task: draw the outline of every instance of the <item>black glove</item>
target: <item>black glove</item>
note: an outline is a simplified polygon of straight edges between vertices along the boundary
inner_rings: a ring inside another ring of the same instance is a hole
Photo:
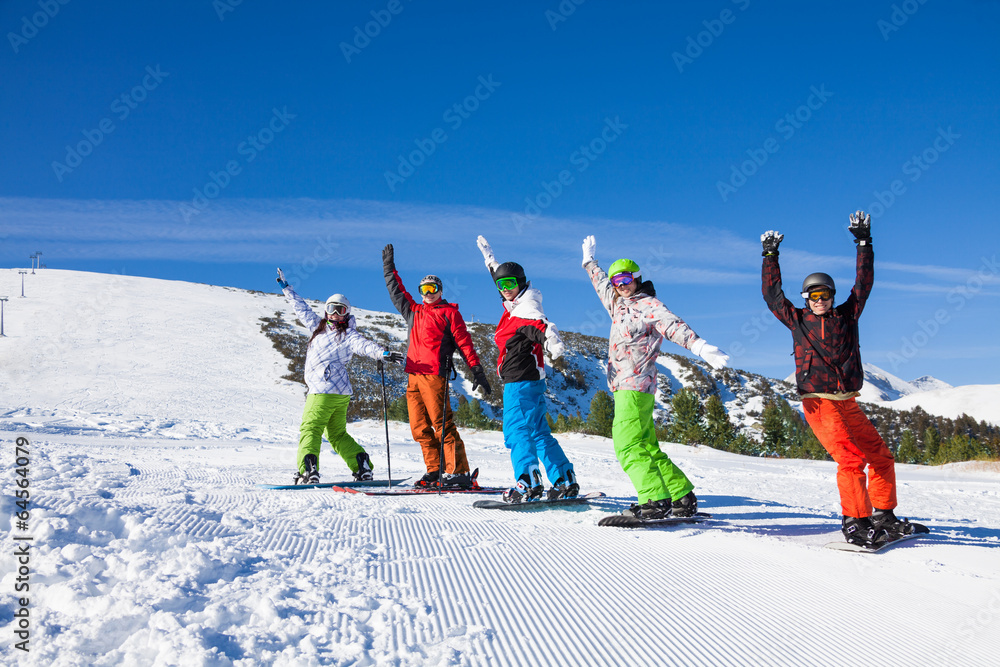
[[[488,382],[484,371],[481,365],[478,365],[470,367],[474,377],[474,382],[471,390],[474,392],[481,388],[483,391],[484,395],[490,395],[491,391],[491,388]]]
[[[395,270],[394,261],[394,252],[392,244],[387,244],[383,249],[382,254],[384,270],[390,272]]]
[[[761,235],[761,242],[763,250],[762,255],[766,257],[771,255],[778,256],[779,254],[778,248],[783,239],[783,235],[776,231],[770,230]]]
[[[850,224],[848,230],[854,235],[856,244],[860,246],[871,244],[871,220],[870,215],[858,210],[856,213],[849,216]]]
[[[391,351],[387,350],[383,352],[383,359],[390,362],[395,363],[402,363],[405,359],[405,355],[397,351]]]

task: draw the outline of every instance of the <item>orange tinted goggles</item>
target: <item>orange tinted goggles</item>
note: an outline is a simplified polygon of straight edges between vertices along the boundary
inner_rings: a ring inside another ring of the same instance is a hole
[[[434,283],[428,283],[419,286],[419,293],[422,295],[426,295],[438,293],[440,289],[438,285]]]
[[[812,301],[824,301],[832,299],[833,293],[829,290],[813,290],[808,293],[808,299]]]

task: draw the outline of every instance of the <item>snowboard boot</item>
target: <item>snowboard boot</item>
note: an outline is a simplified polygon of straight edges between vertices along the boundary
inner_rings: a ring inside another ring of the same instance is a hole
[[[304,471],[296,474],[293,478],[294,484],[298,485],[305,484],[315,484],[319,483],[320,477],[318,470],[318,458],[313,454],[307,454],[304,458],[303,463]]]
[[[844,516],[842,520],[842,531],[847,542],[870,549],[882,546],[893,539],[885,529],[874,527],[870,518],[866,517],[859,518]]]
[[[565,472],[565,477],[560,477],[554,482],[552,487],[547,491],[547,500],[556,500],[576,497],[579,493],[579,485],[576,481],[575,473],[571,469]]]
[[[471,489],[473,486],[473,481],[472,477],[469,473],[459,474],[450,474],[446,473],[441,478],[441,488],[448,488]]]
[[[540,483],[531,487],[531,481],[528,474],[523,474],[518,479],[516,485],[512,488],[504,492],[502,498],[504,502],[511,503],[531,502],[540,499],[545,491]]]
[[[373,480],[372,466],[368,453],[362,452],[355,457],[359,468],[353,474],[355,480],[360,481],[369,481]]]
[[[904,536],[919,533],[928,533],[929,529],[924,525],[910,522],[905,518],[901,520],[895,516],[891,509],[885,510],[875,508],[871,518],[871,524],[877,530],[881,529],[886,531],[892,539],[897,539]]]
[[[691,491],[680,499],[672,501],[671,506],[671,516],[678,517],[690,517],[696,514],[698,510],[698,503],[695,493]]]
[[[414,486],[421,487],[431,487],[436,486],[439,479],[439,471],[430,471],[413,484]]]
[[[671,502],[669,498],[664,500],[648,501],[643,504],[634,504],[628,509],[623,511],[622,515],[642,520],[651,520],[668,518],[671,514]]]

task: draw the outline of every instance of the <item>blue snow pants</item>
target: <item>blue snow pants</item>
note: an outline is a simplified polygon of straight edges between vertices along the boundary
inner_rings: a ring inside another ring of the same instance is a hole
[[[515,480],[526,473],[535,484],[530,471],[538,469],[540,460],[551,485],[573,468],[556,439],[552,435],[546,418],[545,395],[545,380],[505,383],[503,399],[504,407],[503,432],[505,445],[510,451]]]

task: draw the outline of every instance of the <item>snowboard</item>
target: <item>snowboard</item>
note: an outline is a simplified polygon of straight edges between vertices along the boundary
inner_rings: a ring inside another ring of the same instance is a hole
[[[711,514],[699,512],[690,517],[668,517],[661,519],[653,519],[645,520],[619,514],[603,518],[598,522],[598,526],[605,526],[629,528],[637,528],[666,527],[685,524],[698,524],[712,518]]]
[[[554,500],[545,499],[527,502],[514,503],[492,500],[478,500],[473,503],[473,508],[484,509],[492,509],[514,511],[525,511],[556,508],[586,503],[597,498],[606,497],[603,492],[594,492],[573,497]]]
[[[352,480],[350,481],[299,485],[291,484],[256,484],[258,488],[273,490],[298,490],[343,487],[347,488],[362,487],[390,487],[389,480],[381,480],[359,481]],[[410,478],[393,479],[390,486],[397,486]]]
[[[905,543],[927,536],[928,532],[920,532],[906,535],[883,544],[876,548],[870,548],[850,543],[845,541],[828,543],[824,546],[829,549],[860,553],[880,553]]]

